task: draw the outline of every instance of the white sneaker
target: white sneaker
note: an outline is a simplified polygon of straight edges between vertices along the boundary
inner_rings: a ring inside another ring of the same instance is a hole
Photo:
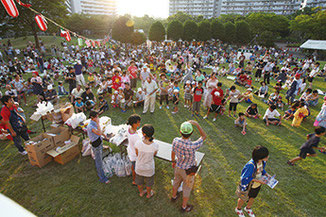
[[[216,118],[213,118],[213,122],[217,121],[216,120]]]
[[[22,151],[24,152],[18,152],[22,155],[27,155],[28,154],[27,151]]]
[[[167,109],[169,109],[169,106],[166,106]]]
[[[203,119],[207,119],[207,116],[204,116]]]
[[[245,206],[244,211],[248,213],[247,214],[251,217],[255,217],[254,213],[253,213],[252,209],[247,209]]]
[[[242,209],[240,210],[239,211],[236,207],[235,210],[236,214],[240,217],[245,217],[244,213],[243,213]]]
[[[160,106],[159,109],[162,109],[162,106]]]
[[[185,109],[187,106],[188,105],[184,105]]]

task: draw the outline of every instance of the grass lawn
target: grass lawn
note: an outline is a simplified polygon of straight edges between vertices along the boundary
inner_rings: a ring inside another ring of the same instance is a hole
[[[212,122],[212,115],[206,120],[196,118],[207,133],[208,137],[200,151],[206,154],[202,163],[202,168],[196,180],[195,187],[191,196],[190,203],[195,205],[194,211],[186,216],[235,216],[234,209],[236,205],[235,189],[243,166],[251,157],[252,149],[257,145],[265,145],[270,151],[270,157],[266,169],[271,175],[276,174],[279,183],[274,190],[264,186],[253,207],[257,216],[312,216],[317,217],[325,215],[326,186],[325,182],[326,172],[326,156],[320,153],[316,158],[304,160],[294,167],[287,166],[286,161],[298,155],[300,146],[305,140],[307,133],[313,132],[313,122],[320,109],[322,99],[317,107],[311,109],[311,116],[298,128],[293,128],[290,121],[284,121],[282,127],[272,126],[266,127],[262,120],[248,119],[248,134],[243,136],[240,129],[234,127],[234,119],[227,116],[218,116],[217,122]],[[63,166],[53,162],[41,169],[30,165],[27,156],[21,156],[17,151],[12,142],[0,142],[0,192],[11,198],[38,216],[183,216],[180,212],[181,199],[174,204],[169,201],[172,189],[171,182],[173,175],[171,163],[156,158],[156,171],[154,188],[156,195],[150,200],[139,197],[137,188],[131,185],[131,177],[119,178],[115,176],[111,179],[112,183],[108,185],[101,184],[98,180],[93,160],[89,157],[79,157]],[[159,111],[157,102],[155,113],[142,115],[142,124],[151,123],[155,128],[155,138],[168,142],[172,142],[173,138],[179,135],[179,127],[182,122],[191,118],[190,113],[184,109],[182,102],[179,114],[172,115],[170,110],[163,109]],[[136,113],[141,114],[142,109],[131,109],[124,113],[110,107],[109,111],[104,114],[111,117],[114,125],[125,123],[129,115]],[[41,123],[28,120],[28,125],[32,131],[42,132]],[[326,91],[325,84],[320,77],[314,80],[314,87]],[[30,100],[28,106],[22,105],[28,118],[35,111]],[[260,113],[264,114],[267,106],[256,97],[255,101],[259,107]],[[223,89],[231,86],[233,82],[224,78],[219,78],[223,83]],[[238,111],[245,111],[247,104],[241,103],[238,107]],[[195,139],[199,136],[197,131],[191,138]],[[325,138],[322,138],[321,144],[325,144]],[[238,87],[242,93],[246,89]],[[202,109],[201,116],[205,115]],[[259,86],[255,83],[255,89]],[[46,122],[47,126],[51,123]]]

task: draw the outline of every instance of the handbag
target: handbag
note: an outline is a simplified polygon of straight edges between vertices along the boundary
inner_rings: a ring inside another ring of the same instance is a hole
[[[100,146],[102,144],[102,140],[100,136],[98,139],[92,142],[91,141],[92,147],[96,148]]]
[[[249,184],[248,188],[244,191],[242,191],[241,186],[241,180],[237,186],[235,193],[237,196],[237,197],[246,202],[247,201],[249,200],[249,193],[251,189],[253,183],[252,180]],[[253,164],[255,166],[255,170],[252,176],[254,179],[256,176],[257,170],[255,165],[251,162],[251,164]]]
[[[195,174],[198,170],[199,167],[197,166],[191,166],[191,167],[185,170],[185,171],[187,175],[191,175]]]

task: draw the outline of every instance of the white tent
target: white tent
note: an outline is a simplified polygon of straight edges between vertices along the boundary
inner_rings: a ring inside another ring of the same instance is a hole
[[[0,194],[0,204],[1,216],[4,217],[36,217],[36,216],[27,210],[22,207],[18,204],[5,196],[2,194]]]
[[[301,48],[309,49],[326,50],[326,40],[308,40],[299,47]]]

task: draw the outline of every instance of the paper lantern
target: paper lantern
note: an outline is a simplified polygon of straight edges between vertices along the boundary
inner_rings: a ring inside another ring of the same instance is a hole
[[[97,46],[100,47],[101,47],[101,45],[100,41],[96,41]]]
[[[61,29],[61,35],[60,33],[61,37],[64,37],[69,43],[71,41],[71,37],[69,31],[68,31]]]
[[[41,31],[45,31],[47,30],[47,26],[45,18],[41,15],[36,15],[35,18],[36,22],[38,25]]]
[[[92,43],[92,47],[93,47],[97,46],[95,45],[95,41],[92,40],[91,43]]]
[[[1,0],[1,1],[7,12],[10,16],[14,17],[18,17],[19,13],[19,12],[16,6],[14,1],[12,0]]]

